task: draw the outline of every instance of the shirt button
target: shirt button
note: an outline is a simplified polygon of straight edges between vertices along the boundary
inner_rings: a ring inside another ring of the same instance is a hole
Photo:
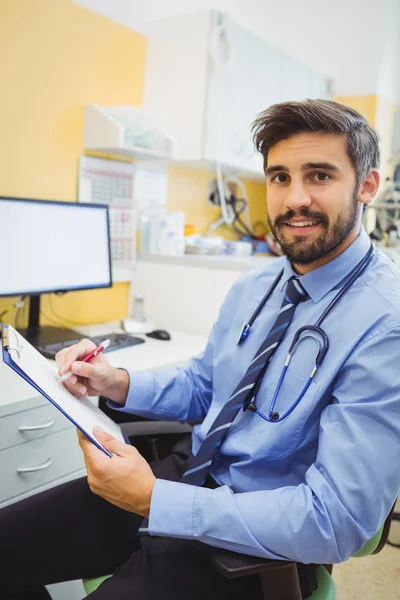
[[[220,461],[221,455],[218,451],[215,455],[214,459],[218,461],[219,459]]]

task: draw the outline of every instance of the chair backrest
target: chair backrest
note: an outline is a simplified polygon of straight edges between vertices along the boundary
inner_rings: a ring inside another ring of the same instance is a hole
[[[385,544],[386,544],[390,529],[393,513],[395,508],[394,504],[384,524],[373,537],[364,546],[354,557],[364,557],[372,554],[376,554],[381,551]]]

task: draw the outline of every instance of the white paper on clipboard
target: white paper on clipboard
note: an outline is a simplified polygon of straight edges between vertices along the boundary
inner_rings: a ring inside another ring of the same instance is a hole
[[[48,400],[91,440],[96,446],[109,456],[112,456],[98,441],[93,434],[93,427],[97,425],[120,441],[125,443],[125,439],[119,426],[106,415],[86,397],[78,399],[59,382],[59,377],[56,366],[39,353],[32,345],[11,326],[3,327],[3,361]]]
[[[134,269],[136,258],[136,218],[133,191],[134,167],[132,163],[85,156],[81,156],[79,162],[78,202],[107,204],[109,208],[110,224],[111,249],[113,266],[125,269]]]

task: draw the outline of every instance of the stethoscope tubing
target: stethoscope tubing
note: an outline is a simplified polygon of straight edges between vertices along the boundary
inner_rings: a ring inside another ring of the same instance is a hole
[[[331,302],[314,325],[320,326],[325,319],[334,307],[355,281],[357,279],[358,279],[367,267],[371,260],[375,251],[375,247],[372,242],[367,253],[359,263],[354,270],[353,274]]]

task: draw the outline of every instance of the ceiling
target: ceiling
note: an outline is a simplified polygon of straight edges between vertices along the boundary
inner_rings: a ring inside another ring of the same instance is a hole
[[[235,20],[309,66],[331,77],[334,82],[334,93],[340,95],[380,93],[388,97],[398,96],[398,83],[400,67],[400,45],[398,33],[400,22],[400,0],[317,0],[196,0],[71,0],[76,3],[103,15],[134,30],[146,34],[147,25],[152,20],[169,15],[212,8],[226,12]]]

